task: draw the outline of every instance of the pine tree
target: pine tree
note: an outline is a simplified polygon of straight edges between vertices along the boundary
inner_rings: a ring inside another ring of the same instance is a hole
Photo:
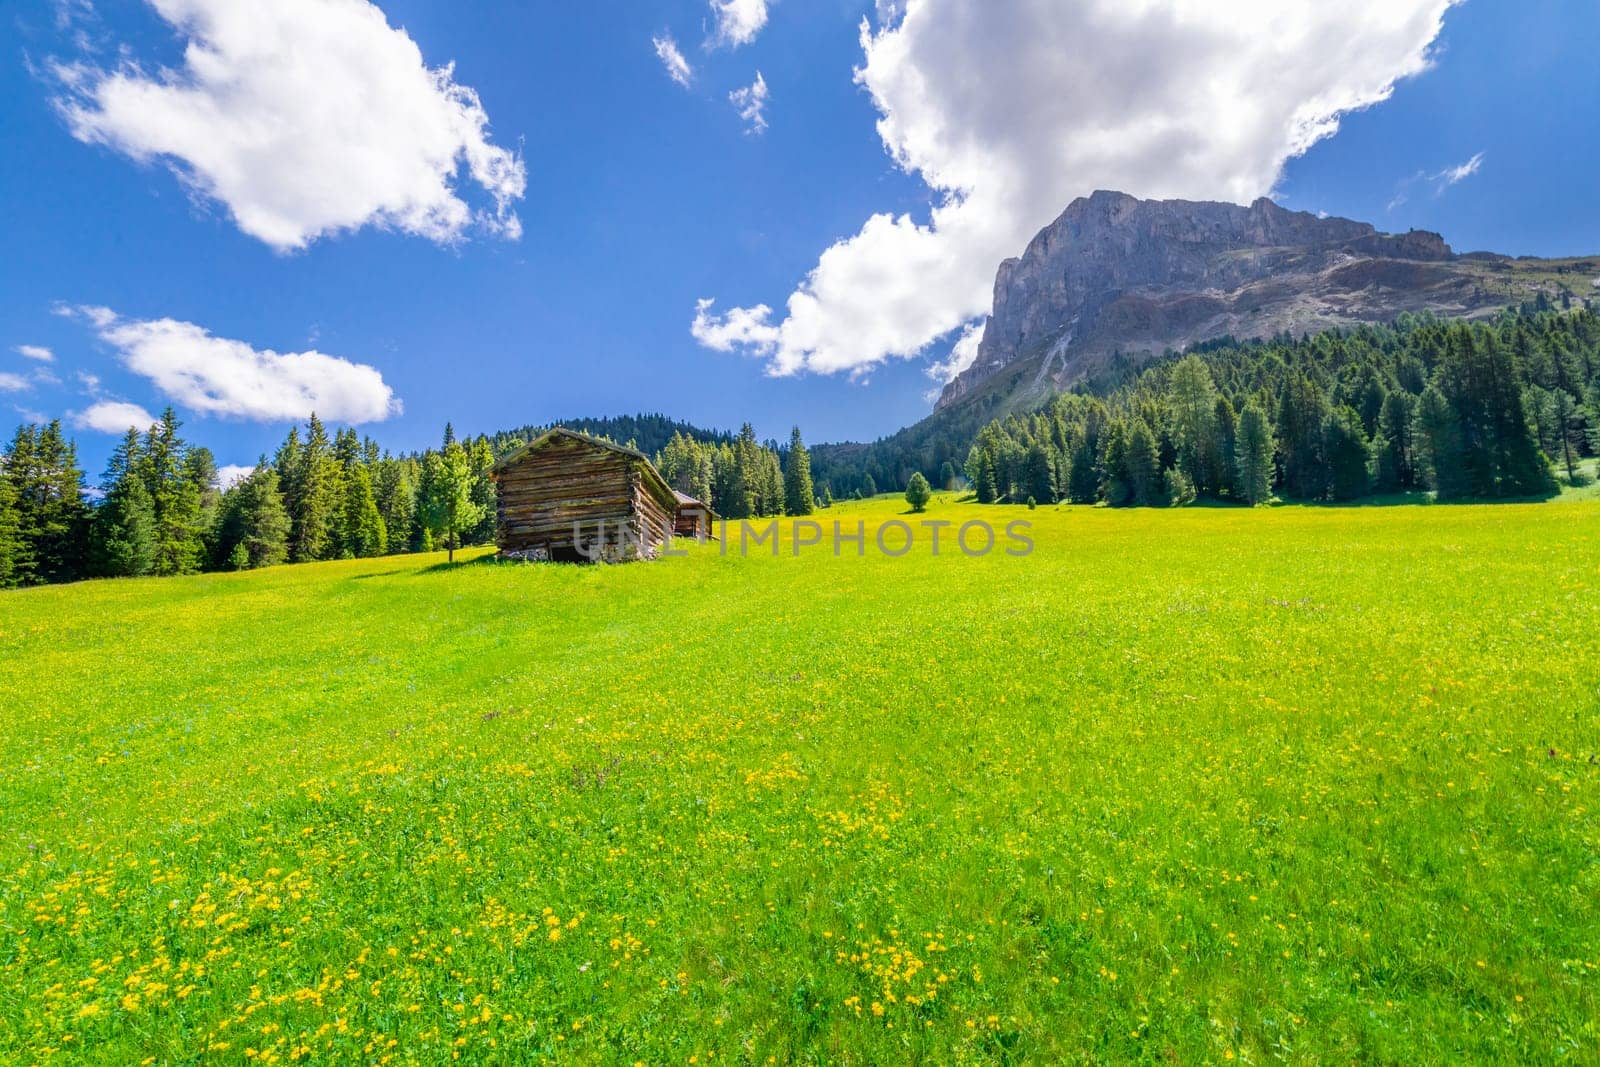
[[[411,458],[399,459],[385,457],[376,463],[374,481],[374,493],[384,526],[388,551],[392,553],[415,550],[416,524],[415,519],[419,472],[417,462]]]
[[[272,566],[287,562],[290,521],[279,486],[278,473],[274,466],[268,465],[263,457],[253,472],[226,493],[222,508],[220,542],[229,547],[228,563],[236,569]]]
[[[113,453],[102,481],[103,500],[94,515],[91,552],[93,573],[107,577],[133,577],[152,573],[156,555],[156,520],[153,501],[140,470],[140,434],[130,428]]]
[[[341,555],[353,558],[365,558],[383,555],[387,549],[387,533],[373,491],[370,477],[364,463],[357,461],[347,468],[343,476],[344,490],[341,512]]]
[[[947,459],[942,463],[939,474],[941,487],[947,492],[955,490],[957,486],[957,472],[953,463]]]
[[[932,496],[931,488],[927,480],[919,470],[911,475],[904,495],[913,512],[919,513],[924,511]]]
[[[1125,468],[1133,503],[1140,506],[1152,506],[1160,502],[1163,480],[1155,438],[1148,424],[1141,418],[1135,418],[1128,432]]]
[[[1385,457],[1380,457],[1381,484],[1384,489],[1407,489],[1418,485],[1416,466],[1416,445],[1414,440],[1416,399],[1407,392],[1396,390],[1386,396],[1378,422],[1386,449]]]
[[[1055,479],[1053,467],[1049,453],[1041,442],[1035,441],[1028,448],[1024,461],[1022,495],[1033,498],[1038,502],[1051,503],[1055,501],[1054,483]]]
[[[863,496],[869,498],[878,494],[878,488],[872,473],[868,472],[863,476],[862,489]]]
[[[1417,448],[1416,464],[1419,481],[1435,490],[1440,499],[1454,499],[1469,495],[1471,488],[1463,463],[1459,428],[1449,402],[1438,388],[1430,385],[1422,395],[1417,407],[1414,435]]]
[[[1349,406],[1342,406],[1327,414],[1324,424],[1324,453],[1328,467],[1328,495],[1337,500],[1352,500],[1367,493],[1371,486],[1372,455],[1360,414]]]
[[[341,498],[338,465],[331,451],[325,428],[314,413],[309,417],[305,445],[299,449],[291,482],[293,487],[291,517],[291,558],[296,562],[308,562],[331,558],[338,553],[336,524]]]
[[[90,514],[83,496],[83,473],[77,467],[75,446],[63,436],[58,419],[32,433],[26,463],[8,457],[8,473],[14,465],[21,478],[17,481],[19,524],[25,546],[22,557],[32,568],[24,580],[50,583],[71,581],[83,577],[87,570],[87,555]]]
[[[6,470],[6,459],[0,455],[0,589],[9,588],[18,583],[18,562],[22,549],[17,490]]]
[[[787,466],[784,473],[785,503],[785,514],[792,516],[803,516],[813,514],[815,506],[809,454],[804,444],[799,426],[792,429]]]
[[[146,482],[154,512],[155,549],[151,572],[159,576],[197,573],[203,559],[201,493],[186,466],[186,448],[178,433],[181,426],[172,408],[168,407],[159,421],[146,433],[138,467]]]
[[[1304,498],[1318,498],[1326,491],[1327,479],[1322,451],[1323,427],[1327,412],[1327,400],[1322,391],[1303,374],[1296,373],[1290,377],[1282,396],[1278,421],[1279,443],[1282,454],[1284,488],[1289,495]]]
[[[32,486],[37,477],[37,428],[29,423],[18,427],[5,452],[0,477],[6,484],[4,492],[10,517],[3,522],[13,530],[7,545],[0,545],[0,551],[4,551],[5,582],[10,586],[33,584],[39,580],[34,548],[35,511]]]
[[[1236,437],[1235,458],[1238,486],[1241,498],[1253,507],[1267,502],[1271,496],[1274,465],[1275,444],[1270,419],[1257,401],[1253,400],[1246,405],[1240,418]]]
[[[1235,462],[1238,426],[1238,419],[1234,406],[1226,395],[1218,395],[1214,410],[1214,421],[1216,436],[1216,448],[1212,461],[1215,467],[1212,476],[1215,492],[1233,497],[1238,495],[1237,471]]]

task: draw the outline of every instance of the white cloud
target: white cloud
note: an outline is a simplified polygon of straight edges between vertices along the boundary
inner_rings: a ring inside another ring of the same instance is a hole
[[[710,0],[710,7],[717,22],[710,45],[736,48],[754,41],[768,20],[768,0]]]
[[[0,392],[18,392],[25,391],[31,388],[31,384],[23,376],[8,372],[0,372]]]
[[[37,425],[43,425],[50,421],[47,415],[37,410],[21,406],[14,406],[13,411],[26,422]]]
[[[28,359],[40,362],[53,362],[54,354],[50,348],[43,346],[27,344],[15,346],[16,353]]]
[[[1386,205],[1386,211],[1391,212],[1408,202],[1411,189],[1418,183],[1431,184],[1435,198],[1441,196],[1446,189],[1477,173],[1483,161],[1484,153],[1480,151],[1463,163],[1432,172],[1420,170],[1397,184],[1395,193]]]
[[[746,133],[759,134],[765,131],[767,127],[764,111],[768,98],[768,88],[759,70],[755,80],[750,86],[737,89],[729,94],[729,99],[746,125]]]
[[[200,326],[167,318],[149,321],[126,320],[103,308],[84,308],[81,313],[95,324],[98,336],[114,348],[128,369],[151,380],[164,395],[199,414],[267,421],[301,420],[314,412],[331,422],[358,423],[381,421],[402,409],[377,368],[315,351],[281,353],[267,349],[258,350],[244,342],[216,337]]]
[[[216,473],[216,488],[223,490],[227,490],[250,476],[256,467],[230,464],[219,467]]]
[[[951,348],[947,358],[930,364],[927,369],[928,376],[943,385],[970,367],[976,360],[985,330],[985,322],[980,319],[966,325]]]
[[[692,68],[682,54],[673,38],[669,35],[660,35],[652,38],[654,49],[670,78],[679,85],[686,87],[690,84],[693,76]]]
[[[1286,161],[1337,130],[1340,115],[1386,99],[1397,80],[1423,71],[1451,0],[1247,0],[1225,5],[1179,0],[1091,0],[1066,6],[1054,0],[907,0],[878,6],[892,21],[862,28],[863,64],[855,74],[881,112],[877,131],[897,165],[921,178],[935,198],[928,222],[884,213],[870,216],[859,232],[832,245],[790,296],[781,323],[760,306],[713,316],[704,302],[697,308],[694,335],[767,357],[773,374],[854,370],[894,357],[909,357],[990,311],[994,271],[1075,198],[1103,187],[1142,196],[1247,201],[1271,191]]]
[[[1446,186],[1453,185],[1478,172],[1484,157],[1484,153],[1480,151],[1465,162],[1456,166],[1446,168],[1432,176],[1434,180],[1442,182]]]
[[[72,424],[78,428],[111,434],[121,434],[130,429],[144,431],[158,420],[139,405],[122,401],[102,400],[81,411],[68,414]]]
[[[720,316],[712,315],[713,300],[708,298],[698,301],[695,319],[691,325],[691,335],[704,346],[719,351],[728,352],[740,347],[747,347],[759,354],[766,354],[775,347],[779,339],[778,328],[768,322],[772,309],[765,304],[749,308],[735,308]]]
[[[515,239],[521,224],[510,205],[524,194],[526,173],[520,157],[489,142],[488,117],[475,91],[454,81],[452,65],[429,69],[416,43],[367,0],[273,0],[269,3],[241,3],[236,0],[149,0],[156,11],[186,40],[182,68],[149,71],[129,59],[110,71],[81,62],[55,65],[64,89],[58,105],[77,139],[107,145],[140,161],[164,159],[196,194],[225,204],[240,229],[279,250],[299,249],[319,237],[374,224],[446,243],[460,240],[474,225]],[[475,211],[458,196],[462,165],[494,205]]]

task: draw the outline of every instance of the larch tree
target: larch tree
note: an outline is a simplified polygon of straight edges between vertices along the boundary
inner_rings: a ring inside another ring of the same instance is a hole
[[[429,453],[424,462],[425,469],[423,483],[426,488],[425,498],[420,502],[423,521],[437,542],[441,537],[447,549],[450,563],[463,534],[476,526],[482,518],[481,506],[473,498],[473,473],[470,458],[464,448],[451,435],[442,451]]]

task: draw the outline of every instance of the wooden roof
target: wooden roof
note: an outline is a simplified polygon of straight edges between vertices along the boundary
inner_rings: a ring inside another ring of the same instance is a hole
[[[498,461],[493,468],[497,474],[530,454],[560,439],[572,440],[592,447],[617,453],[638,461],[655,496],[664,501],[676,501],[676,491],[671,488],[646,454],[634,448],[618,444],[612,441],[558,426],[552,428]]]
[[[679,511],[687,507],[696,507],[704,510],[709,519],[713,519],[717,517],[712,508],[706,502],[673,488]]]

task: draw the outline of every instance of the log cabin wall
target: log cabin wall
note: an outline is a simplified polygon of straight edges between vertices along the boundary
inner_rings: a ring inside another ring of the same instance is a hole
[[[604,523],[608,540],[622,540],[622,530],[634,528],[635,506],[635,459],[625,453],[598,447],[573,438],[557,437],[498,471],[497,512],[497,540],[502,553],[549,559],[579,549],[573,534],[593,535]]]
[[[655,484],[660,478],[650,479],[636,459],[631,470],[631,484],[634,500],[636,542],[647,558],[654,558],[673,529],[675,518],[675,497],[671,509],[659,494],[659,488]]]

